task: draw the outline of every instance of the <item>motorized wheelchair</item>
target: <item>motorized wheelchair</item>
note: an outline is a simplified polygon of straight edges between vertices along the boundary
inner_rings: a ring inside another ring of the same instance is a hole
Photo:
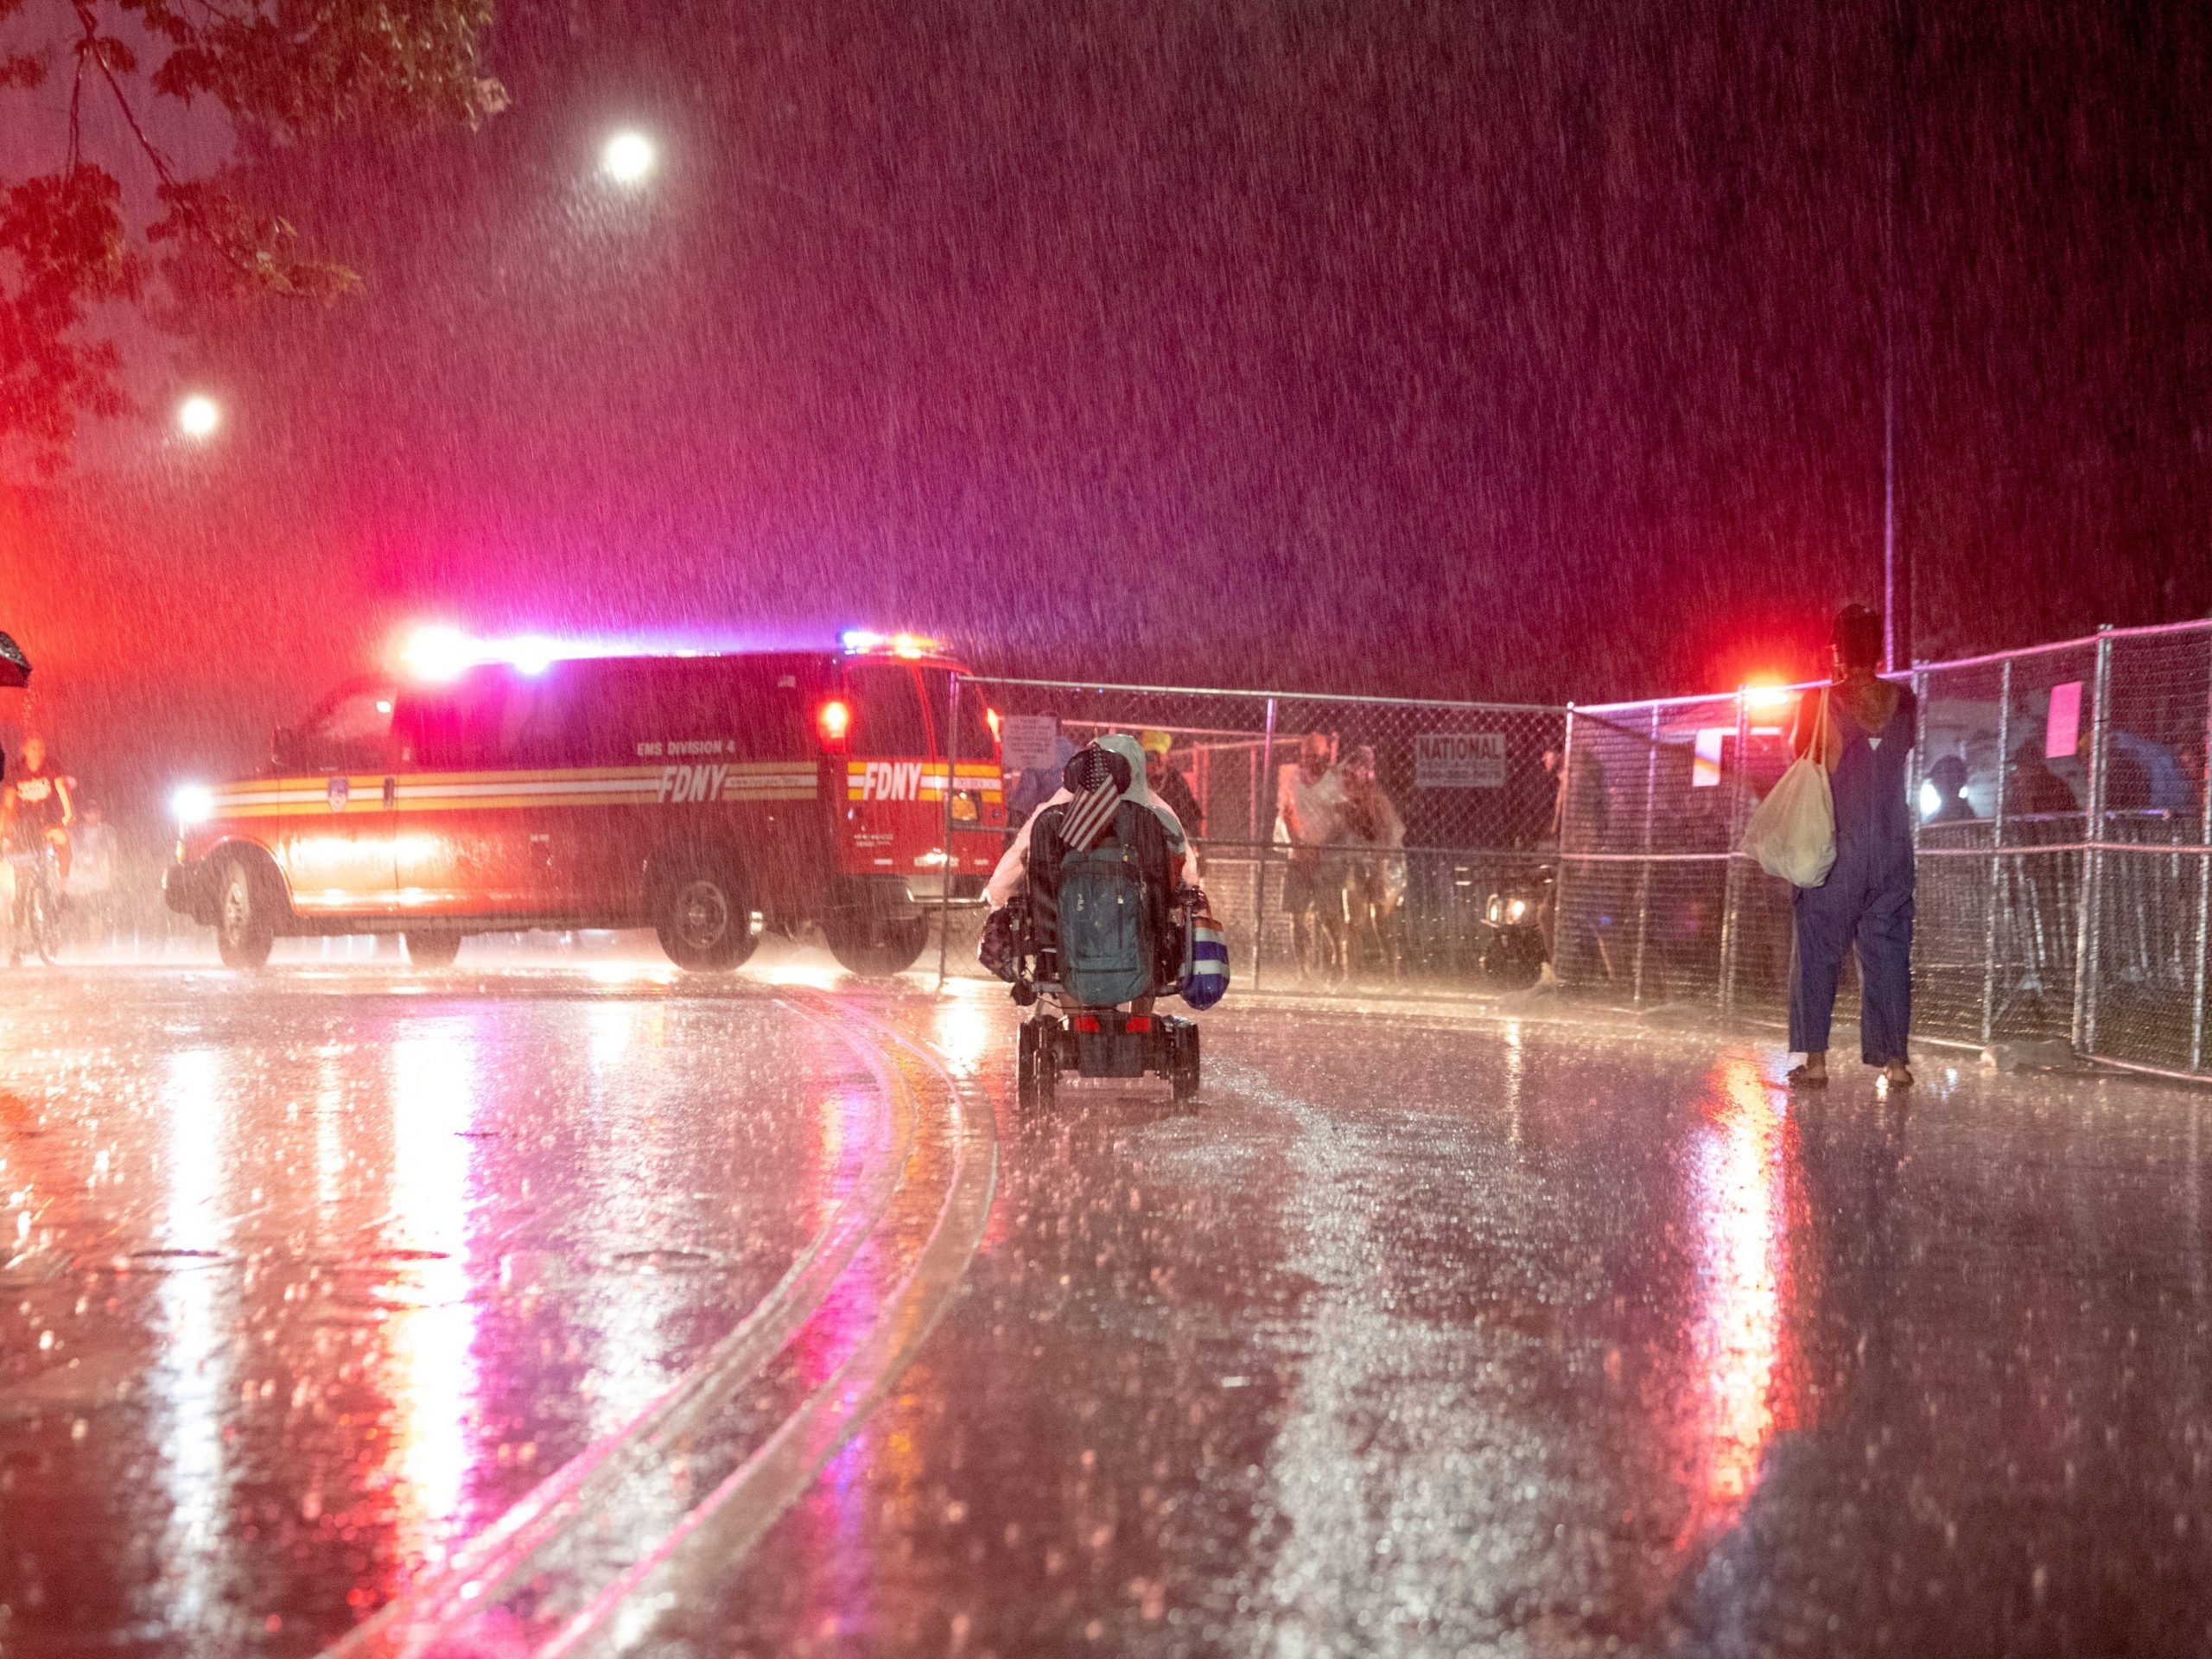
[[[1023,1106],[1051,1104],[1063,1073],[1103,1077],[1166,1077],[1177,1100],[1191,1098],[1200,1084],[1199,1028],[1190,1020],[1151,1011],[1155,998],[1178,992],[1187,932],[1202,897],[1173,885],[1166,834],[1149,808],[1122,800],[1095,845],[1077,849],[1063,839],[1068,805],[1041,808],[1031,836],[1027,887],[1007,906],[1007,934],[993,954],[1017,1004],[1034,1010],[1020,1027],[1017,1053],[1017,1095]]]

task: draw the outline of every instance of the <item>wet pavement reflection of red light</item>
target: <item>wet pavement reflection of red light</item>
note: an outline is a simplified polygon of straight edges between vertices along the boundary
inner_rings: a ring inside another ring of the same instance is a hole
[[[26,976],[0,1015],[0,1650],[307,1655],[342,1637],[371,1656],[382,1608],[425,1606],[470,1654],[1163,1651],[2198,1652],[2212,1599],[2212,1498],[2196,1377],[2212,1370],[2202,1134],[2191,1097],[2125,1081],[2002,1078],[1928,1064],[1915,1096],[1885,1100],[1849,1072],[1824,1096],[1788,1096],[1770,1046],[1548,1019],[1244,1002],[1208,1016],[1208,1086],[1188,1108],[1149,1085],[1080,1085],[1028,1117],[1007,1097],[1014,1014],[993,987],[859,988],[822,965],[784,961],[772,980],[701,984],[636,963],[479,976],[314,966],[249,979],[157,971]]]
[[[1691,1147],[1691,1224],[1698,1241],[1698,1310],[1693,1351],[1705,1382],[1701,1440],[1694,1458],[1704,1471],[1691,1516],[1692,1535],[1709,1535],[1733,1522],[1758,1479],[1764,1451],[1773,1434],[1799,1427],[1798,1394],[1802,1380],[1796,1363],[1791,1230],[1808,1224],[1802,1192],[1795,1187],[1796,1138],[1786,1095],[1768,1080],[1751,1052],[1725,1055],[1715,1067],[1705,1127]]]

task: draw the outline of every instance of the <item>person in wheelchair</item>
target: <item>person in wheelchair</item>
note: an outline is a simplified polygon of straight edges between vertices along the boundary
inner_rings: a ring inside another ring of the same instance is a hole
[[[980,953],[986,965],[1014,985],[1016,1000],[1027,1006],[1048,996],[1060,1013],[1041,1012],[1023,1026],[1020,1076],[1025,1098],[1048,1092],[1062,1065],[1090,1075],[1137,1076],[1147,1071],[1167,1071],[1182,1096],[1197,1086],[1196,1029],[1185,1020],[1151,1017],[1156,996],[1177,983],[1184,951],[1183,914],[1204,904],[1179,821],[1147,787],[1142,753],[1134,738],[1111,734],[1077,753],[1065,767],[1061,787],[1025,824],[985,887],[991,909]]]
[[[984,890],[988,909],[995,916],[1026,891],[1034,891],[1030,874],[1035,839],[1049,822],[1057,833],[1047,840],[1047,860],[1055,862],[1051,848],[1065,843],[1057,832],[1066,821],[1065,809],[1077,803],[1077,783],[1092,800],[1092,821],[1080,821],[1073,827],[1084,831],[1111,826],[1120,818],[1119,804],[1147,810],[1157,823],[1164,841],[1165,874],[1147,859],[1147,878],[1160,882],[1163,906],[1171,906],[1178,892],[1198,887],[1198,869],[1181,823],[1173,810],[1152,791],[1147,779],[1143,751],[1135,737],[1109,733],[1072,756],[1063,770],[1062,785],[1024,823],[1001,859]],[[1151,832],[1140,822],[1131,832],[1148,842]],[[1110,784],[1115,798],[1108,802],[1099,791]]]

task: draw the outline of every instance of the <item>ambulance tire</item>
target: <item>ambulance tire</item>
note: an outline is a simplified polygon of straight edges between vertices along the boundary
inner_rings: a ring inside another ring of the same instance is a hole
[[[219,866],[215,886],[215,933],[219,958],[226,967],[251,970],[264,966],[271,952],[281,902],[276,876],[250,855],[233,854]]]
[[[433,969],[448,967],[455,962],[463,938],[458,931],[409,931],[403,937],[410,963],[416,967]]]
[[[655,927],[663,950],[676,965],[692,971],[727,971],[741,965],[752,955],[759,942],[754,914],[732,863],[700,855],[673,865],[656,885]]]
[[[904,921],[861,917],[855,920],[825,921],[822,927],[832,956],[849,971],[861,977],[887,977],[904,972],[918,961],[927,942],[930,923],[925,913]]]

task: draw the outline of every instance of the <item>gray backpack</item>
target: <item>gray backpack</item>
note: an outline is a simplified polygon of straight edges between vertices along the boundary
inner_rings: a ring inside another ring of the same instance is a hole
[[[1114,827],[1090,851],[1060,847],[1057,885],[1058,929],[1061,980],[1071,997],[1084,1006],[1104,1007],[1130,1001],[1155,991],[1154,897],[1148,893],[1143,868],[1147,838],[1136,817],[1147,810],[1126,802],[1117,809]]]

